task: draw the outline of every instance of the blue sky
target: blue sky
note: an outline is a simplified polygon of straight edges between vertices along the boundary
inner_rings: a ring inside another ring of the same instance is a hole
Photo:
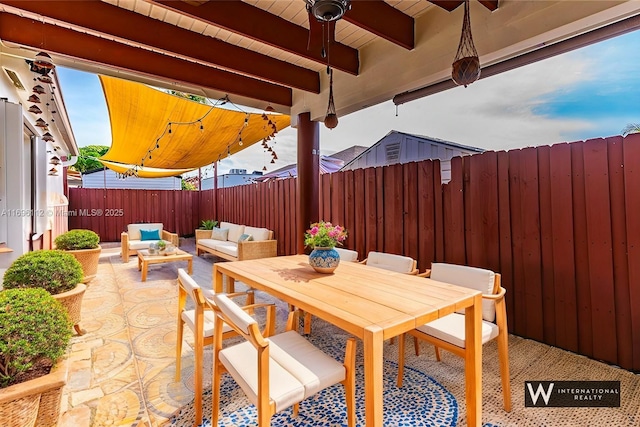
[[[627,124],[640,122],[640,30],[613,39],[479,81],[466,88],[459,87],[399,106],[397,117],[395,105],[389,101],[341,118],[337,128],[328,131],[321,123],[321,153],[330,154],[353,145],[371,146],[392,130],[429,136],[492,150],[504,150],[618,135]],[[64,99],[78,145],[110,145],[111,139],[108,114],[99,80],[96,75],[58,67]],[[286,129],[278,134],[276,147],[279,159],[274,165],[269,163],[258,143],[220,163],[222,173],[231,168],[261,170],[264,165],[270,171],[296,161],[296,129]]]

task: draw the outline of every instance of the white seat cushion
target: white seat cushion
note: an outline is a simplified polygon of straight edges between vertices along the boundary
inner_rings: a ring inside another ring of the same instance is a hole
[[[211,249],[215,249],[215,245],[220,242],[219,240],[211,239],[200,239],[196,242],[200,245],[207,247]]]
[[[141,236],[140,229],[148,230],[159,230],[159,235],[162,236],[163,224],[161,223],[145,223],[143,224],[129,224],[127,227],[127,233],[130,240],[140,240]]]
[[[229,229],[227,240],[231,242],[237,242],[240,236],[245,233],[245,226],[226,222],[220,222],[220,229]]]
[[[430,276],[431,279],[456,285],[478,290],[485,294],[493,294],[493,289],[495,282],[495,273],[490,270],[467,266],[443,263],[433,263]],[[482,313],[483,319],[492,322],[495,320],[495,303],[490,300],[483,300],[482,305]],[[457,312],[463,314],[464,310]]]
[[[426,334],[450,343],[458,347],[465,348],[465,316],[457,313],[453,313],[418,327],[416,329]],[[482,345],[498,336],[499,330],[496,324],[487,321],[483,321],[481,327]]]
[[[146,241],[136,240],[130,240],[129,243],[129,249],[132,250],[137,250],[148,249],[150,244],[158,242],[158,240],[150,240]],[[164,241],[168,244],[172,243],[168,241]]]
[[[245,342],[220,350],[219,356],[220,360],[243,390],[253,405],[257,405],[258,373],[257,351],[250,342]],[[270,356],[269,365],[269,396],[276,404],[276,413],[303,400],[305,396],[305,388],[302,383],[272,358]]]
[[[399,255],[376,252],[369,252],[366,263],[366,265],[402,273],[410,273],[413,269],[414,260],[412,258]]]
[[[204,311],[203,315],[204,319],[203,326],[204,337],[209,337],[213,336],[214,330],[214,322],[215,316],[212,311]],[[183,321],[187,324],[192,331],[195,331],[195,310],[187,310],[182,312],[181,316]],[[227,332],[233,329],[225,323],[223,326],[223,333]]]
[[[304,338],[294,331],[289,331],[270,338],[270,357],[275,360],[303,384],[305,391],[305,398],[309,397],[324,389],[345,379],[346,371],[343,365],[320,350]]]
[[[269,230],[265,228],[258,228],[249,226],[245,226],[244,234],[250,234],[253,238],[254,241],[264,241],[269,239],[270,230]]]
[[[238,252],[237,243],[228,241],[229,242],[216,241],[216,243],[214,247],[215,250],[231,256],[236,257],[238,256]]]

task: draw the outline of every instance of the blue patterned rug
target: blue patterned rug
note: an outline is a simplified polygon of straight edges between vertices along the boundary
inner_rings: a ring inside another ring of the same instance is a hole
[[[425,374],[409,367],[405,367],[403,388],[396,388],[397,364],[386,360],[384,366],[384,425],[396,427],[407,426],[415,427],[430,426],[437,427],[456,426],[458,418],[458,405],[454,396],[439,383]],[[323,391],[301,403],[298,416],[294,418],[290,408],[273,416],[271,426],[276,427],[347,427],[343,385],[336,385]],[[221,390],[222,399],[218,426],[231,427],[244,427],[257,426],[256,409],[246,398],[243,392],[229,375],[225,374],[222,379]],[[310,341],[338,360],[343,360],[346,336],[318,334],[314,323],[314,333],[309,337]],[[364,375],[360,350],[358,353],[356,379],[356,414],[358,426],[364,426]],[[192,427],[194,418],[193,402],[183,408],[172,417],[168,425],[182,427]],[[211,427],[211,391],[209,388],[203,395],[204,427]]]

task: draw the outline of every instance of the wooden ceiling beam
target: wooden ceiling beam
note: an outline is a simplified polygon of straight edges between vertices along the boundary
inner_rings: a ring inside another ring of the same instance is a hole
[[[271,57],[172,25],[98,0],[72,1],[38,1],[0,0],[0,4],[6,4],[22,10],[34,13],[110,36],[130,41],[156,49],[203,61],[226,69],[314,93],[320,93],[320,80],[318,72],[275,59]]]
[[[172,81],[180,82],[281,105],[292,106],[292,89],[261,80],[248,77],[140,48],[134,47],[110,40],[4,12],[0,12],[0,39],[22,45],[119,69],[123,69]]]
[[[355,0],[351,2],[351,9],[344,15],[343,19],[366,30],[398,45],[407,49],[413,49],[415,46],[414,27],[415,29],[414,19],[410,16],[403,13],[382,0],[373,0],[361,1]]]
[[[454,10],[464,3],[464,1],[458,0],[429,0],[429,2],[434,4],[450,12]],[[498,7],[499,0],[478,0],[481,4],[491,11],[495,11]]]
[[[322,64],[326,64],[326,60],[318,49],[308,50],[309,30],[303,27],[292,23],[287,20],[241,1],[212,1],[196,6],[181,1],[163,0],[146,0],[152,3],[212,25],[252,39]],[[357,50],[340,43],[333,43],[331,47],[331,65],[336,69],[355,75],[359,73],[359,55]]]

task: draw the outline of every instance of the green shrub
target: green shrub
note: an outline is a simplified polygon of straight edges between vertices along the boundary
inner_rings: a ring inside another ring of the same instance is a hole
[[[5,289],[24,288],[43,288],[53,295],[65,292],[75,288],[77,284],[81,282],[84,276],[81,264],[70,254],[57,250],[38,250],[40,251],[29,252],[17,258],[5,272],[3,284]]]
[[[98,247],[99,243],[99,235],[91,230],[79,229],[71,230],[56,237],[55,242],[56,248],[62,250],[73,250],[94,249]]]
[[[218,221],[214,220],[203,220],[201,223],[200,229],[211,230],[217,226],[218,225]]]
[[[21,381],[21,374],[29,370],[37,364],[43,364],[51,365],[64,355],[72,334],[71,330],[72,324],[68,317],[66,309],[46,291],[42,289],[15,289],[0,291],[0,389]]]

